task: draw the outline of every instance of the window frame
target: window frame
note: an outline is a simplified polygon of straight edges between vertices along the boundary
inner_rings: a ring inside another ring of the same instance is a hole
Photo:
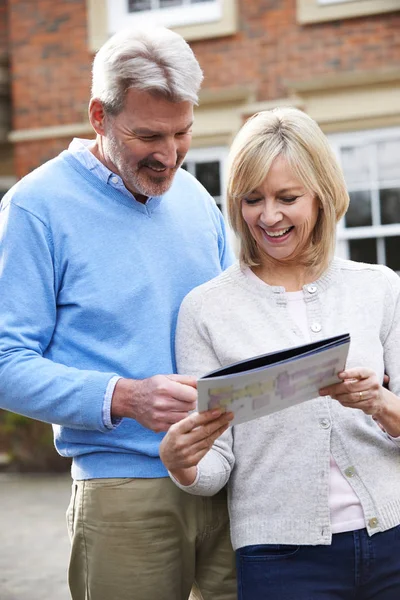
[[[220,8],[219,17],[211,21],[203,18],[199,21],[188,25],[168,25],[175,31],[184,37],[188,42],[211,38],[216,38],[235,34],[238,30],[238,0],[215,0]],[[87,8],[88,30],[88,44],[89,48],[92,52],[96,52],[109,37],[118,30],[127,27],[126,19],[121,21],[111,28],[109,21],[109,13],[108,4],[114,3],[114,0],[86,0]],[[162,9],[164,14],[173,9],[174,7]],[[128,13],[131,15],[136,15],[141,13]],[[180,12],[182,9],[178,7]]]
[[[218,202],[221,206],[221,211],[226,223],[228,239],[233,249],[235,249],[237,242],[235,235],[229,224],[227,210],[227,200],[226,196],[227,184],[227,171],[229,151],[229,146],[210,146],[208,147],[191,148],[186,155],[184,162],[194,165],[196,163],[219,161],[220,163],[220,172],[221,194]],[[188,168],[188,172],[194,175],[194,169]]]
[[[400,235],[400,223],[354,227],[345,227],[345,216],[337,225],[337,245],[336,254],[344,258],[350,258],[350,249],[349,240],[364,239],[376,239],[377,255],[377,263],[386,264],[384,243],[386,238]],[[400,127],[395,127],[365,130],[342,133],[335,133],[327,135],[330,144],[340,164],[342,164],[340,148],[362,146],[369,144],[376,144],[382,141],[387,141],[400,138]],[[355,184],[347,184],[348,192],[365,190],[371,192],[371,206],[372,214],[380,209],[380,203],[379,194],[381,189],[389,189],[391,184],[395,187],[400,187],[400,177],[394,181],[386,180],[383,186],[379,179],[376,160],[371,160],[371,172],[372,176],[365,185]]]
[[[330,3],[325,2],[323,3],[318,0],[297,0],[297,19],[300,24],[314,23],[318,22],[331,21],[342,19],[399,11],[399,4],[398,0],[379,0],[379,3],[375,0],[330,0]]]
[[[317,0],[319,5],[326,5],[339,4],[348,2],[361,1],[359,0]]]
[[[145,25],[150,21],[156,24],[168,27],[176,27],[189,26],[213,22],[220,20],[222,13],[222,6],[220,0],[209,0],[205,3],[182,6],[161,8],[135,12],[129,12],[126,0],[107,0],[107,4],[108,22],[111,32],[115,32],[122,27],[137,26]]]

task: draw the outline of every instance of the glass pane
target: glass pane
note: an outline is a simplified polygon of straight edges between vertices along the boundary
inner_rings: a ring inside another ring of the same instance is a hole
[[[151,0],[128,0],[128,11],[131,12],[138,12],[147,10],[151,10]]]
[[[160,0],[160,8],[168,8],[176,6],[181,6],[182,4],[182,0]]]
[[[377,254],[376,241],[375,237],[370,239],[363,239],[349,240],[350,256],[351,260],[368,263],[377,263]]]
[[[181,168],[185,169],[183,170],[188,170],[188,166],[186,162],[184,162],[183,164],[182,162]]]
[[[372,226],[372,220],[371,195],[369,191],[358,191],[349,193],[350,198],[350,202],[348,210],[345,217],[346,227],[351,227]]]
[[[195,176],[202,184],[212,196],[221,196],[220,165],[219,161],[214,161],[212,162],[196,163]]]
[[[358,182],[364,183],[370,179],[369,166],[369,148],[366,146],[359,146],[355,147],[345,147],[341,149],[342,167],[347,184],[352,184]]]
[[[386,262],[387,266],[396,271],[400,272],[400,236],[395,236],[393,237],[387,237],[385,240],[386,258]]]
[[[400,189],[386,189],[380,191],[380,198],[381,220],[381,224],[387,224],[400,223]]]
[[[377,154],[378,156],[378,173],[380,181],[389,180],[400,179],[400,138],[396,139],[388,140],[377,143],[378,150]]]
[[[202,2],[208,2],[211,0],[190,0],[190,3],[193,4],[199,3]]]

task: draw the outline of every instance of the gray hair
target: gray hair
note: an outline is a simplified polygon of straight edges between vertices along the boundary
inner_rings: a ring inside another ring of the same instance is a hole
[[[148,29],[125,29],[115,34],[100,48],[95,57],[92,70],[92,98],[100,99],[107,113],[117,115],[123,108],[127,90],[132,88],[160,95],[173,102],[187,101],[198,105],[198,94],[203,78],[202,70],[189,45],[180,35],[164,27],[153,27]]]

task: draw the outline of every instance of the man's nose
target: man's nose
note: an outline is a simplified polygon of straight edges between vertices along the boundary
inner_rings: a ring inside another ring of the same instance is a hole
[[[177,141],[173,138],[165,138],[160,143],[160,147],[153,154],[153,158],[161,163],[168,168],[172,168],[176,166],[178,152],[177,151]]]

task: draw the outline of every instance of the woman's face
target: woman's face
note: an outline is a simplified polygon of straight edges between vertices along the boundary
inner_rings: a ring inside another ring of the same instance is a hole
[[[265,254],[278,261],[290,258],[296,260],[311,241],[311,235],[317,221],[320,204],[314,193],[306,191],[303,185],[296,177],[283,156],[278,156],[271,165],[268,175],[259,187],[242,200],[242,215],[260,251],[260,257]]]

